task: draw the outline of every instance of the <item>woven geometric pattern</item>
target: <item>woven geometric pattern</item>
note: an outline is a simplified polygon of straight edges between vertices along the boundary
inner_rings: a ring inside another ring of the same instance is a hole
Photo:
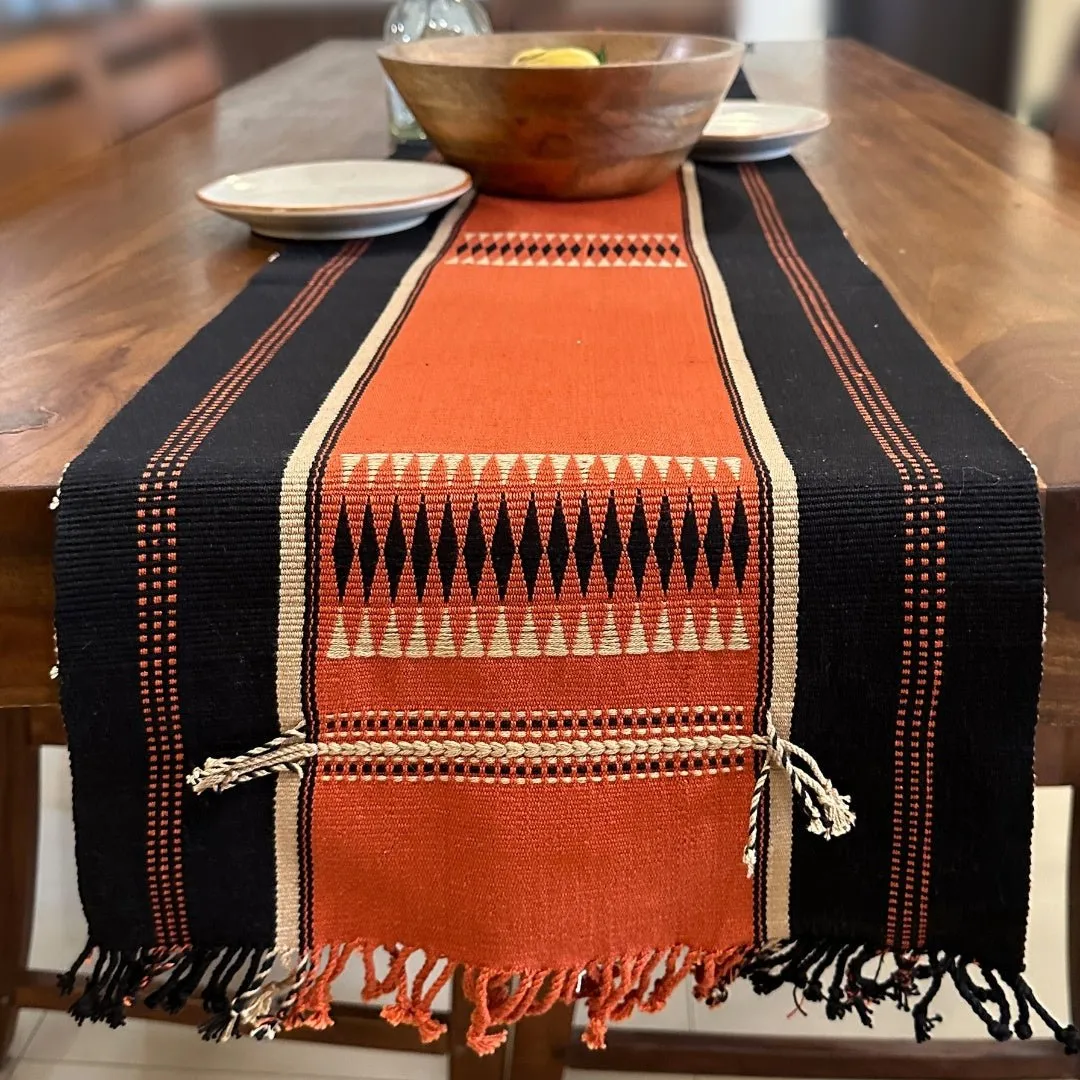
[[[529,232],[464,232],[446,261],[450,264],[519,267],[529,266],[655,268],[686,266],[679,237],[675,234],[645,233],[551,233]]]
[[[354,657],[473,657],[610,656],[750,649],[741,598],[752,544],[740,481],[741,458],[664,458],[655,455],[437,454],[343,454],[334,531],[325,533],[340,608],[326,652],[327,659]],[[485,620],[482,610],[496,607],[497,616]]]

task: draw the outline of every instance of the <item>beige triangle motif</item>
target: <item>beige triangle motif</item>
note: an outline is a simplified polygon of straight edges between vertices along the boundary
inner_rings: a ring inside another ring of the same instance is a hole
[[[442,615],[435,645],[432,651],[432,656],[443,658],[452,658],[457,656],[457,651],[453,638],[448,610],[444,609]]]
[[[690,480],[692,476],[695,459],[694,457],[680,456],[675,459],[682,469],[687,479]]]
[[[379,650],[379,655],[383,657],[402,657],[402,650],[395,610],[391,609],[385,632]]]
[[[592,642],[586,610],[582,608],[572,649],[573,656],[591,656],[596,653]]]
[[[627,455],[627,460],[634,474],[636,480],[640,481],[642,478],[644,467],[648,459],[646,455],[638,454]]]
[[[507,484],[509,475],[519,456],[518,454],[497,454],[496,459],[501,482],[504,486]]]
[[[700,650],[700,645],[692,612],[688,606],[685,611],[684,619],[679,642],[677,647],[680,652],[696,652]]]
[[[597,655],[606,656],[621,655],[622,651],[621,644],[613,612],[613,607],[609,603],[601,634],[600,643],[597,649]]]
[[[579,470],[582,482],[585,483],[588,479],[589,473],[595,460],[595,455],[589,454],[575,454],[574,457]]]
[[[541,653],[536,628],[531,609],[527,609],[517,647],[516,654],[520,657],[532,658],[539,657]]]
[[[722,651],[725,647],[720,629],[717,609],[714,604],[711,608],[703,647],[705,651],[713,652]]]
[[[535,483],[539,468],[544,459],[544,454],[529,453],[522,455],[526,468],[530,483]]]
[[[744,651],[749,650],[751,646],[746,632],[741,605],[737,605],[736,611],[729,636],[728,647],[734,651]]]
[[[439,454],[425,453],[417,455],[419,461],[421,484],[426,485],[433,467],[437,462],[440,456]]]
[[[359,463],[363,455],[359,454],[344,453],[341,455],[342,467],[342,481],[344,485],[348,485],[354,470]]]
[[[474,483],[480,482],[481,475],[491,456],[490,454],[470,454],[468,456],[474,479]]]
[[[484,655],[483,644],[479,632],[476,609],[472,608],[460,651],[461,657],[478,658]]]
[[[411,658],[425,658],[429,656],[425,628],[422,611],[418,611],[415,619],[411,636],[406,650],[405,655]]]
[[[509,658],[513,656],[513,651],[506,618],[505,609],[500,607],[487,651],[487,656],[494,658]]]
[[[367,481],[369,486],[373,484],[376,475],[383,464],[387,459],[388,455],[384,453],[367,454]]]
[[[651,652],[656,653],[666,653],[674,651],[675,646],[672,639],[669,619],[666,607],[662,608],[653,641]]]
[[[330,644],[326,655],[328,659],[341,659],[350,657],[350,651],[342,612],[339,610],[334,624]]]
[[[447,473],[447,483],[451,482],[454,478],[464,456],[459,453],[451,453],[443,455]]]
[[[625,652],[632,655],[643,655],[649,652],[639,605],[635,606]]]
[[[544,654],[548,656],[568,656],[568,651],[561,619],[556,610],[544,648]]]
[[[392,456],[392,466],[396,482],[400,484],[405,470],[411,461],[414,455],[410,453],[394,453]]]
[[[368,613],[365,609],[361,615],[356,639],[353,649],[353,656],[367,658],[375,656],[375,651],[372,638]]]
[[[561,483],[567,466],[570,459],[570,455],[562,454],[551,454],[550,458],[555,472],[556,482]]]
[[[711,479],[715,480],[716,478],[719,461],[718,457],[703,457],[699,459]]]
[[[604,454],[601,458],[611,480],[614,480],[618,467],[622,459],[622,455],[608,454]]]
[[[653,455],[652,460],[660,475],[661,479],[666,480],[669,467],[672,460],[670,456],[657,455]]]
[[[724,462],[727,466],[736,480],[740,480],[742,462],[740,457],[724,457]]]

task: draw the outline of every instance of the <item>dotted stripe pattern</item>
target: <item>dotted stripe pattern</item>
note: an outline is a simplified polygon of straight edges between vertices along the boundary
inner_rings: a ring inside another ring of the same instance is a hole
[[[181,812],[184,783],[184,754],[177,672],[178,639],[177,602],[178,589],[176,501],[182,475],[194,452],[251,382],[260,373],[361,255],[366,244],[351,242],[322,266],[277,320],[190,412],[147,462],[140,479],[136,509],[138,581],[138,618],[140,695],[147,751],[147,885],[158,944],[173,947],[191,944],[184,893]]]
[[[905,951],[925,944],[932,851],[934,729],[941,684],[945,634],[946,590],[946,516],[944,486],[939,468],[904,424],[837,317],[825,293],[799,253],[758,168],[743,165],[741,176],[771,251],[787,277],[809,321],[866,426],[898,473],[903,494],[904,578],[901,675],[894,744],[894,806],[886,937],[895,949]]]

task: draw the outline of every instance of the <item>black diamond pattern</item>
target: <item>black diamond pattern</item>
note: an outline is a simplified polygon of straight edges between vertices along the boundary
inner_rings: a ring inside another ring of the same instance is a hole
[[[332,552],[335,569],[339,600],[343,600],[355,551],[344,500],[342,499]]]
[[[587,595],[589,581],[596,551],[596,546],[587,496],[582,494],[573,547],[582,596]]]
[[[630,562],[637,594],[640,598],[646,568],[651,548],[651,542],[640,489],[635,504],[627,546],[627,553]]]
[[[700,540],[694,507],[692,493],[688,492],[686,508],[684,514],[679,543],[687,589],[692,591],[694,582],[700,547]]]
[[[729,540],[732,562],[738,588],[742,589],[751,544],[746,513],[741,495],[741,491],[737,491],[734,509],[732,528]]]
[[[500,600],[505,601],[515,554],[515,545],[505,493],[501,499],[496,525],[492,537],[490,556],[497,583]]]
[[[423,600],[432,559],[432,547],[425,499],[422,494],[414,526],[411,554],[416,592],[418,600]]]
[[[658,522],[653,544],[660,576],[662,589],[666,593],[669,586],[671,571],[676,552],[676,544],[669,499],[666,492],[662,498]]]
[[[462,553],[464,558],[469,586],[474,602],[477,598],[479,586],[488,551],[481,520],[477,497],[474,497],[467,527],[466,538]]]
[[[503,259],[554,255],[561,258],[569,254],[575,258],[584,252],[587,257],[601,256],[605,258],[610,255],[620,258],[624,255],[634,257],[640,253],[648,257],[655,252],[660,258],[670,254],[676,258],[682,253],[678,243],[671,243],[630,240],[597,243],[590,241],[584,245],[578,241],[568,242],[562,239],[556,242],[518,239],[514,241],[507,240],[500,242],[474,240],[460,243],[455,250],[458,257],[468,256],[493,258],[497,256]]]
[[[369,601],[372,585],[381,553],[376,532],[371,504],[369,499],[365,506],[364,516],[361,533],[361,540],[358,550],[361,568],[365,602]]]
[[[613,597],[622,551],[622,542],[614,493],[609,496],[604,528],[599,547],[603,571],[607,582],[609,598]]]
[[[450,500],[448,496],[445,502],[436,553],[442,586],[444,602],[449,602],[452,592],[453,579],[458,559],[458,545]]]
[[[388,574],[391,602],[396,602],[399,584],[408,556],[408,546],[402,522],[398,500],[395,499],[390,522],[385,540],[383,555]]]
[[[543,555],[542,539],[535,497],[531,495],[523,526],[521,540],[518,547],[518,553],[526,586],[529,601],[532,601]]]
[[[706,584],[698,577],[703,555],[712,589],[718,589],[725,558],[730,557],[735,584],[743,589],[752,545],[748,515],[741,491],[736,491],[732,514],[725,520],[717,493],[712,491],[706,522],[701,494],[688,491],[677,509],[668,493],[662,494],[655,523],[651,529],[642,491],[638,490],[629,521],[621,514],[614,489],[604,495],[602,523],[597,517],[601,508],[598,496],[582,493],[577,499],[577,513],[571,537],[561,494],[557,494],[549,515],[534,491],[521,514],[521,502],[510,512],[511,495],[502,492],[491,533],[486,532],[476,494],[473,498],[463,536],[449,496],[443,502],[436,544],[426,495],[421,494],[415,517],[406,525],[400,502],[395,499],[381,544],[371,501],[366,501],[361,525],[341,502],[330,552],[338,595],[343,601],[354,562],[359,566],[365,602],[369,602],[380,560],[384,560],[391,601],[396,604],[407,564],[412,563],[409,584],[420,602],[425,599],[433,564],[437,562],[443,600],[451,602],[458,565],[463,562],[469,589],[475,602],[489,557],[500,600],[505,603],[518,559],[530,602],[541,583],[541,571],[546,560],[556,597],[560,597],[572,557],[581,596],[586,596],[598,556],[609,599],[614,599],[625,559],[637,595],[642,596],[650,558],[655,557],[660,585],[667,593],[678,561],[689,592]]]
[[[714,491],[704,540],[704,550],[713,590],[718,587],[724,552],[724,536],[723,523],[717,495]]]
[[[569,540],[561,497],[558,495],[554,506],[547,551],[552,577],[554,592],[558,598],[561,594],[564,578],[570,555]]]

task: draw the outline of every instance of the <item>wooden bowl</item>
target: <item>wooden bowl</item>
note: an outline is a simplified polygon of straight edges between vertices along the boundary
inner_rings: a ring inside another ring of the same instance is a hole
[[[425,40],[383,47],[379,52],[381,64],[445,160],[470,172],[478,189],[497,194],[546,199],[591,199],[633,195],[656,187],[685,160],[738,71],[745,47],[731,40],[703,36],[583,31],[579,33],[525,33]],[[607,53],[607,64],[589,68],[512,67],[511,59],[523,49],[570,45]]]

